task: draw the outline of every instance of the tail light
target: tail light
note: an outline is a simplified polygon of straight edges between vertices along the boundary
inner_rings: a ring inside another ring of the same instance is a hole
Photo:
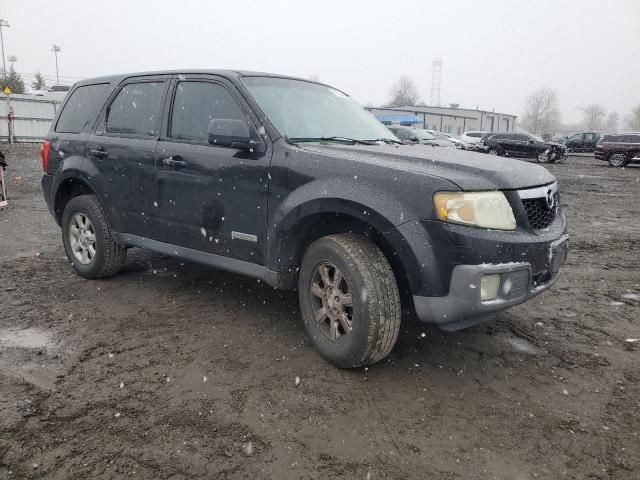
[[[40,154],[42,158],[42,167],[44,172],[48,174],[49,168],[49,162],[50,150],[51,146],[50,141],[46,140],[45,140],[41,146],[40,153]]]

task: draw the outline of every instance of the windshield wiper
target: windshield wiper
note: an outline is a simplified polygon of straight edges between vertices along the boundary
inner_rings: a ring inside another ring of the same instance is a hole
[[[372,142],[381,142],[395,144],[403,145],[406,143],[405,142],[398,140],[390,138],[377,138],[379,139],[367,140],[365,141]]]
[[[319,142],[326,141],[330,141],[342,143],[347,144],[352,144],[373,145],[375,141],[353,139],[353,138],[337,136],[333,136],[331,137],[286,137],[286,140],[292,143]]]

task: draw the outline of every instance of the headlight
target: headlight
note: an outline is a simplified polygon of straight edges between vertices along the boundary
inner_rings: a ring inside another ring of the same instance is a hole
[[[434,204],[438,218],[442,221],[491,229],[512,230],[516,229],[516,223],[511,206],[503,193],[499,191],[492,191],[488,192],[440,192],[435,194],[433,198]]]

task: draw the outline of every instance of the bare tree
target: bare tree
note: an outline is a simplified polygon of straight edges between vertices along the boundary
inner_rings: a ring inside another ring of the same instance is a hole
[[[389,101],[388,106],[405,106],[416,105],[420,100],[418,89],[414,81],[408,75],[401,75],[397,82],[393,86],[390,91],[391,100]]]
[[[592,131],[597,131],[601,129],[603,121],[606,111],[601,105],[597,104],[591,104],[578,108],[582,111],[583,117],[583,124],[586,129]]]
[[[552,89],[548,87],[544,87],[535,91],[526,98],[523,117],[523,123],[526,129],[536,134],[553,133],[559,124],[560,118],[560,114],[558,106],[558,98],[556,92]]]
[[[630,121],[630,127],[635,131],[640,131],[640,105],[639,105],[632,111]]]
[[[608,114],[607,117],[604,128],[604,131],[608,133],[614,133],[618,131],[619,127],[619,116],[617,112],[613,111]]]

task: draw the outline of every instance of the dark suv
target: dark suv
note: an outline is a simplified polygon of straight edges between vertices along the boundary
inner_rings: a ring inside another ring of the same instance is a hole
[[[494,313],[534,297],[554,283],[567,251],[566,223],[555,178],[543,167],[453,149],[417,148],[401,143],[389,130],[342,91],[318,83],[288,77],[237,71],[180,71],[112,76],[78,82],[68,95],[42,147],[44,198],[61,229],[65,251],[74,269],[85,278],[101,278],[119,272],[129,247],[140,247],[260,279],[275,287],[298,290],[301,315],[310,338],[324,358],[343,368],[375,363],[389,354],[399,334],[402,302],[423,320],[453,331],[485,320]]]
[[[619,168],[633,162],[640,162],[640,132],[630,133],[605,135],[596,146],[594,153],[595,158],[601,160],[609,162],[610,166]]]
[[[565,146],[558,143],[546,141],[535,135],[519,133],[499,133],[494,135],[484,137],[482,141],[488,150],[488,153],[496,155],[529,158],[536,158],[538,162],[542,163],[557,162],[565,160],[567,155],[567,151]]]
[[[590,153],[594,151],[598,142],[602,136],[596,132],[582,132],[573,134],[567,137],[563,142],[569,152],[585,153],[584,152]]]

